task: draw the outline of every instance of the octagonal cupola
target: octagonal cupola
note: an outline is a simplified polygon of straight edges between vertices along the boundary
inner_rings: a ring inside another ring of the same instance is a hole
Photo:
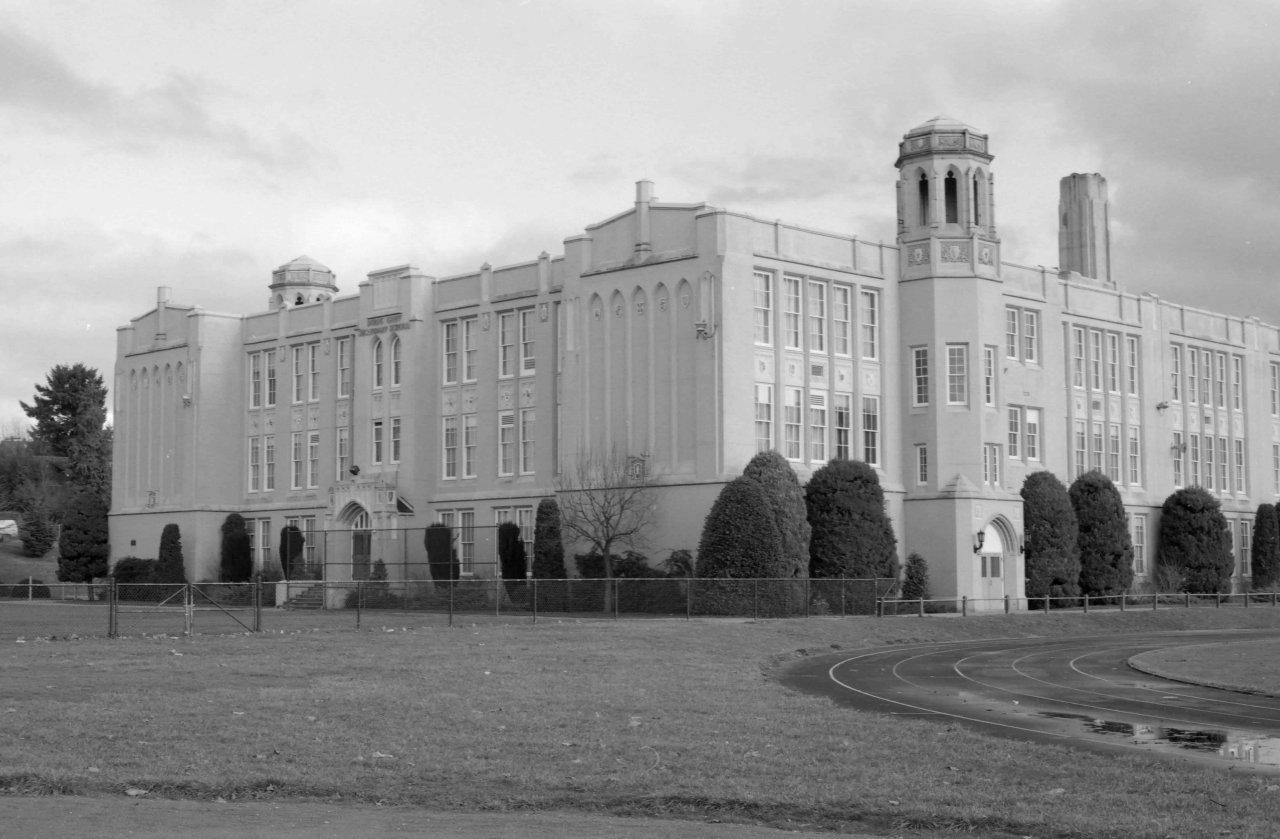
[[[298,257],[274,270],[269,288],[271,293],[269,308],[273,310],[321,302],[330,299],[337,291],[334,273],[327,267],[304,255]]]

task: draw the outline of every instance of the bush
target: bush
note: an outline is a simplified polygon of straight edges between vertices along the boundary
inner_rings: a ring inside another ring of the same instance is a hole
[[[239,513],[231,513],[226,518],[221,528],[221,558],[220,569],[222,582],[241,583],[249,581],[253,570],[249,536],[244,519]]]
[[[536,579],[565,579],[567,575],[564,559],[564,553],[559,506],[554,498],[544,498],[539,503],[535,518],[533,574]]]
[[[697,557],[697,576],[703,578],[753,578],[781,576],[788,563],[782,556],[782,539],[777,526],[777,518],[761,484],[745,475],[727,483],[721,491],[704,521]]]
[[[1069,495],[1076,516],[1078,528],[1078,544],[1081,569],[1079,583],[1081,593],[1092,596],[1114,596],[1128,591],[1133,579],[1132,557],[1133,551],[1122,500],[1112,481],[1096,469],[1083,474],[1071,484]]]
[[[808,575],[810,556],[810,528],[804,493],[790,464],[777,451],[767,451],[756,454],[744,469],[742,478],[756,483],[762,489],[765,505],[776,528],[779,548],[777,555],[760,576],[784,578],[801,578]]]
[[[117,561],[111,571],[111,577],[116,581],[117,585],[126,584],[142,584],[153,583],[157,581],[157,560],[132,557],[124,557]]]
[[[515,522],[508,521],[500,523],[497,530],[497,546],[501,573],[509,596],[514,597],[523,590],[523,584],[526,579],[526,554],[519,527]]]
[[[53,546],[57,538],[56,530],[47,513],[43,509],[38,509],[25,516],[19,530],[19,537],[22,541],[24,554],[29,557],[43,557]]]
[[[459,580],[460,575],[460,566],[457,551],[453,544],[452,528],[442,523],[436,523],[427,527],[424,536],[424,544],[428,558],[428,566],[432,579],[436,583],[448,583]]]
[[[1026,593],[1027,597],[1061,596],[1073,598],[1079,596],[1081,568],[1078,544],[1078,528],[1076,515],[1068,490],[1052,472],[1038,471],[1028,475],[1022,487],[1025,541]]]
[[[1159,566],[1177,569],[1183,579],[1182,590],[1191,593],[1207,594],[1229,592],[1234,566],[1230,530],[1218,500],[1202,487],[1188,487],[1172,493],[1164,502],[1161,515],[1157,561]]]
[[[358,587],[350,589],[347,593],[344,604],[346,608],[354,608],[358,605],[368,609],[394,609],[403,608],[404,602],[402,598],[391,592],[387,579],[387,570],[383,560],[377,559],[371,565],[369,578]]]
[[[884,494],[875,470],[864,462],[833,459],[814,473],[805,489],[807,520],[811,528],[808,559],[808,574],[813,577],[882,578],[896,579],[898,575],[896,538],[885,508]]]
[[[281,529],[278,553],[282,576],[287,580],[299,579],[304,575],[304,560],[305,538],[301,530],[295,525],[287,525]]]
[[[1254,590],[1266,589],[1280,582],[1280,520],[1275,506],[1269,503],[1261,503],[1257,509],[1253,533],[1251,568],[1252,586]]]
[[[913,552],[908,557],[901,589],[901,599],[930,599],[927,563],[920,554]]]
[[[156,582],[175,583],[186,583],[185,567],[179,526],[175,523],[168,523],[163,529],[160,543],[159,554],[154,575]]]

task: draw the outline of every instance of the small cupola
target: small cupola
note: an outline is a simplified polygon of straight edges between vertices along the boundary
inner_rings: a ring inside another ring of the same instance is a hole
[[[321,302],[332,298],[337,291],[334,273],[327,267],[304,255],[276,268],[272,274],[272,282],[269,287],[271,294],[269,309],[275,310]]]

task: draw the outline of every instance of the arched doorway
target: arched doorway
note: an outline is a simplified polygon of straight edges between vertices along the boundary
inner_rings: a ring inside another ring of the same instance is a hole
[[[351,523],[351,571],[353,580],[367,580],[370,575],[370,562],[372,543],[372,533],[369,513],[362,509]]]
[[[1018,598],[1022,597],[1021,575],[1018,561],[1019,553],[1017,538],[1011,525],[1004,517],[998,516],[986,524],[981,532],[977,571],[978,579],[976,597],[987,602],[985,608],[1001,608],[994,601],[1002,601],[1006,595]]]
[[[332,560],[335,564],[332,569],[336,574],[332,579],[368,580],[371,568],[372,536],[371,516],[367,509],[357,502],[352,501],[345,506],[335,520],[335,528]],[[348,556],[350,577],[346,577],[346,571],[343,567]]]

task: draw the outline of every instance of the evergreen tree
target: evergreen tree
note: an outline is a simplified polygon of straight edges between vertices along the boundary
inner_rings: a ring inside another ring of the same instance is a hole
[[[42,507],[36,507],[26,514],[19,528],[19,537],[22,541],[24,554],[29,557],[43,557],[54,545],[57,540],[57,532],[47,512]]]
[[[561,528],[559,507],[554,498],[544,498],[539,503],[535,517],[533,574],[535,579],[563,579],[567,577]]]
[[[220,566],[222,582],[240,583],[249,581],[253,572],[251,549],[251,542],[244,519],[239,513],[231,513],[226,518],[221,528],[221,561]]]
[[[106,388],[101,375],[96,369],[77,363],[73,365],[55,365],[46,377],[46,385],[35,384],[36,394],[31,405],[20,401],[23,411],[37,423],[31,430],[31,437],[49,454],[71,458],[76,441],[90,436],[102,430],[106,419]]]
[[[787,563],[782,554],[783,549],[773,509],[760,483],[744,475],[728,483],[721,491],[705,520],[699,545],[696,569],[699,578],[769,578],[783,576],[779,573]]]
[[[757,453],[746,465],[742,477],[758,484],[762,490],[781,543],[781,553],[778,562],[772,564],[770,576],[782,578],[802,578],[808,576],[810,531],[804,493],[790,464],[776,450]]]
[[[433,581],[437,583],[457,581],[460,575],[460,568],[456,549],[453,545],[453,537],[452,528],[442,523],[434,523],[426,528],[424,536],[425,548],[427,552],[429,568]]]
[[[929,591],[928,570],[927,563],[920,554],[913,552],[907,558],[901,590],[901,598],[906,599],[929,599],[930,595]]]
[[[1077,597],[1080,593],[1081,563],[1077,544],[1078,534],[1077,519],[1068,490],[1052,472],[1038,471],[1028,475],[1021,490],[1024,507],[1026,597]]]
[[[1202,487],[1188,487],[1176,491],[1165,500],[1162,508],[1159,535],[1158,563],[1178,570],[1183,578],[1183,590],[1193,593],[1217,593],[1230,591],[1234,563],[1230,530],[1218,500]]]
[[[1252,586],[1254,590],[1268,589],[1280,583],[1280,518],[1274,505],[1264,502],[1257,508],[1253,532],[1251,563]]]
[[[897,579],[898,569],[895,534],[885,508],[884,495],[874,468],[860,461],[834,459],[815,472],[805,488],[807,519],[811,529],[809,548],[809,573],[810,577],[882,578]]]
[[[1081,569],[1079,583],[1082,594],[1093,596],[1112,596],[1127,592],[1133,577],[1132,559],[1133,551],[1122,500],[1112,481],[1096,469],[1083,474],[1072,483],[1069,494],[1077,519],[1079,556]]]
[[[526,554],[519,527],[515,522],[507,521],[499,524],[497,531],[497,542],[501,573],[503,579],[509,581],[526,579]]]
[[[287,580],[299,579],[303,573],[305,541],[304,533],[295,525],[287,525],[281,529],[278,553],[283,577]]]
[[[166,583],[185,583],[186,579],[184,559],[179,526],[175,523],[167,523],[163,529],[160,542],[156,572],[156,581]]]
[[[95,491],[89,488],[83,488],[74,496],[65,516],[59,540],[58,580],[65,582],[90,582],[93,578],[107,576],[109,546],[107,508],[103,498]]]

